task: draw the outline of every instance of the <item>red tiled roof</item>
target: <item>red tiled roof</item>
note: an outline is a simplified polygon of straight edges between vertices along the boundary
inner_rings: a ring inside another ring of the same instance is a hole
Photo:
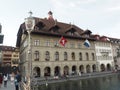
[[[84,31],[84,30],[80,28],[75,25],[73,25],[65,23],[59,22],[55,20],[49,20],[46,18],[43,19],[41,18],[34,17],[35,21],[35,26],[33,31],[32,32],[32,33],[36,33],[41,34],[39,33],[46,34],[52,35],[50,34],[54,35],[63,36],[63,35],[71,37],[80,37],[81,38]],[[16,46],[19,47],[21,39],[22,33],[26,33],[26,31],[23,32],[23,30],[26,30],[25,25],[25,23],[23,23],[22,25],[21,23],[17,36],[17,41]],[[73,29],[76,33],[77,31],[77,35],[73,35],[71,36],[65,32],[69,32],[69,30]],[[55,27],[56,27],[58,28],[54,28],[58,31],[53,31],[51,30]],[[91,34],[91,31],[90,32]]]

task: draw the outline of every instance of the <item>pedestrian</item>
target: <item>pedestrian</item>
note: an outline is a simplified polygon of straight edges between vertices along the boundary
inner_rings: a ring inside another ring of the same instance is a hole
[[[3,77],[1,72],[0,75],[0,89],[3,81]]]
[[[19,90],[21,80],[21,76],[18,70],[17,73],[15,76],[15,81],[14,79],[15,85],[15,90]]]
[[[79,71],[78,75],[81,76],[81,72]]]
[[[19,86],[18,81],[16,75],[15,77],[15,81],[14,79],[15,86],[15,90],[19,90]]]
[[[8,77],[6,73],[3,77],[4,83],[4,87],[8,87],[7,86]]]
[[[14,77],[15,77],[13,72],[10,76],[11,84],[14,84]]]

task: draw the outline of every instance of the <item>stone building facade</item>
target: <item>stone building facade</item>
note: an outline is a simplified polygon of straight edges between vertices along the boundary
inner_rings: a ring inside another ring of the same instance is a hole
[[[120,39],[116,38],[109,38],[112,46],[113,56],[115,67],[115,69],[120,70]]]
[[[113,49],[111,48],[113,48],[111,43],[109,39],[107,38],[109,37],[97,35],[94,35],[94,38],[96,38],[95,45],[96,56],[96,60],[98,68],[98,70],[103,72],[104,71],[109,71],[114,70],[114,64],[113,53]]]
[[[17,38],[16,46],[20,49],[20,67],[22,75],[25,76],[29,74],[29,71],[36,77],[52,76],[71,75],[76,75],[79,73],[87,73],[105,71],[110,71],[114,69],[114,63],[113,58],[112,45],[110,41],[105,41],[102,39],[108,39],[107,37],[105,38],[100,38],[99,40],[94,36],[90,30],[84,30],[75,25],[59,22],[53,18],[52,13],[50,10],[48,18],[44,18],[33,17],[35,20],[35,24],[34,28],[30,34],[31,38],[30,39],[31,48],[30,51],[32,52],[27,52],[29,51],[28,44],[29,44],[28,35],[25,25],[25,23],[22,23],[18,31]],[[62,42],[65,45],[61,45],[61,38],[63,38],[67,41]],[[85,41],[89,42],[89,46],[86,47],[84,43],[87,42]],[[29,60],[30,62],[31,60],[31,68],[30,65]],[[98,50],[99,52],[96,51]]]
[[[98,70],[98,68],[96,58],[95,44],[96,40],[97,39],[93,38],[92,33],[90,30],[84,30],[80,28],[75,25],[59,22],[52,17],[52,12],[49,12],[49,17],[44,19],[40,18],[34,17],[35,21],[34,31],[33,29],[30,35],[31,35],[31,53],[28,53],[28,34],[26,30],[25,23],[22,23],[18,31],[17,40],[16,46],[20,48],[20,66],[23,77],[24,76],[28,74],[31,69],[33,75],[37,77],[52,76],[71,75],[76,75],[79,73],[88,73],[100,71],[102,70]],[[62,36],[67,41],[62,46],[60,42]],[[89,42],[90,46],[86,47],[84,44],[86,40]],[[31,60],[32,60],[31,64],[32,68],[30,69],[29,67],[29,63],[27,63]]]

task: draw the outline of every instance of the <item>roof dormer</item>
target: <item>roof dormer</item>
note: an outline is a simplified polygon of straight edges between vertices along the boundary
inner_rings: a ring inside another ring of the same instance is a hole
[[[41,21],[39,21],[35,26],[40,30],[45,27],[45,24]]]
[[[88,30],[83,31],[83,33],[81,33],[81,35],[86,37],[90,37],[90,36],[92,32],[91,31],[87,29]]]
[[[59,32],[60,27],[57,25],[52,26],[49,30],[49,31],[56,33],[60,33]]]
[[[68,35],[75,36],[73,35],[78,36],[79,36],[79,34],[76,29],[75,29],[73,25],[71,25],[70,28],[67,29],[65,33]]]

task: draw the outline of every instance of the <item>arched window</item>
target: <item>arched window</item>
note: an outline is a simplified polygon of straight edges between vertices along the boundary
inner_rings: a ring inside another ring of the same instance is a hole
[[[86,60],[89,60],[89,56],[87,52],[86,55]]]
[[[55,61],[58,61],[59,59],[59,53],[57,51],[55,54]]]
[[[94,53],[92,53],[92,59],[94,62],[95,58]]]
[[[64,52],[64,60],[66,61],[68,58],[67,52]]]
[[[71,55],[73,61],[74,59],[75,61],[75,53],[73,51]]]
[[[50,59],[50,53],[47,51],[46,50],[45,59],[47,61],[51,60]]]
[[[33,60],[38,61],[39,61],[39,51],[35,51],[34,55],[35,59]]]
[[[79,60],[82,61],[82,53],[80,51],[79,56]]]

